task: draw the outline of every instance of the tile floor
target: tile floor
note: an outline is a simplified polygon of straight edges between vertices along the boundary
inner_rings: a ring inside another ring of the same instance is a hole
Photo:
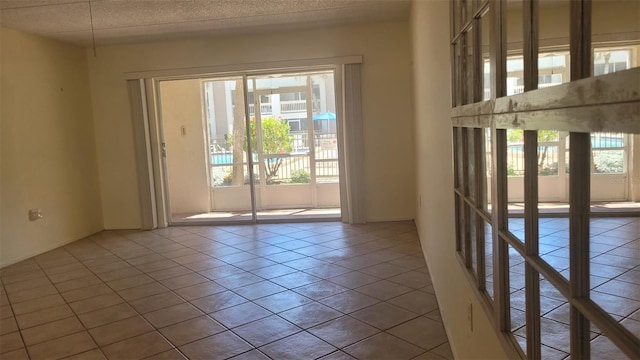
[[[590,219],[590,263],[591,299],[636,336],[640,333],[640,217],[604,217]],[[569,357],[570,348],[569,337],[569,307],[565,297],[546,280],[541,278],[541,298],[542,354],[544,359],[564,359]],[[540,257],[565,277],[569,279],[569,218],[541,218],[539,222],[539,241]],[[512,309],[512,328],[522,347],[526,347],[524,259],[514,250],[510,248],[510,278]],[[597,359],[627,359],[598,328],[592,325],[592,354],[598,354]],[[524,220],[520,218],[509,218],[509,230],[520,239],[524,239]]]
[[[411,221],[353,226],[336,223],[312,223],[241,226],[172,228],[153,231],[106,231],[5,268],[1,270],[0,317],[0,350],[2,359],[265,359],[453,359],[414,225]]]

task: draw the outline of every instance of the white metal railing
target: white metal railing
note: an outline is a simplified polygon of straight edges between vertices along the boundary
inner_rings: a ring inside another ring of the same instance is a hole
[[[282,101],[280,102],[280,106],[281,112],[285,113],[288,112],[304,112],[308,109],[307,108],[306,100],[295,100],[291,101]]]
[[[262,103],[264,104],[260,104],[260,112],[262,115],[266,115],[273,114],[273,108],[271,103]],[[255,115],[255,104],[249,104],[249,111],[250,115]]]

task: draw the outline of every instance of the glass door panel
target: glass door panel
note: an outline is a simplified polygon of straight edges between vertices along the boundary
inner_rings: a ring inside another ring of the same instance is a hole
[[[252,210],[248,155],[246,137],[245,107],[243,83],[242,77],[221,79],[210,79],[203,81],[206,123],[208,129],[207,134],[209,139],[208,148],[210,153],[209,162],[211,181],[211,203],[212,213],[217,214],[212,218],[222,220],[252,220]]]
[[[335,101],[333,72],[282,74],[248,78],[254,104],[250,113],[251,140],[259,179],[256,183],[256,204],[258,220],[290,218],[309,218],[328,217],[339,218],[339,193]]]

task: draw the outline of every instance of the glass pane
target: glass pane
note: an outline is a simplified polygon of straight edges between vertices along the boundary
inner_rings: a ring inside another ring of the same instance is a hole
[[[243,85],[242,78],[173,80],[160,82],[160,90],[168,181],[172,221],[176,222],[209,221],[251,220],[251,200],[248,182],[248,163],[245,132],[246,127]]]
[[[523,130],[517,129],[508,129],[507,132],[507,182],[508,204],[508,217],[509,215],[508,229],[512,234],[524,242],[524,172],[525,168],[524,159],[524,134]]]
[[[474,96],[474,91],[475,87],[474,78],[474,43],[474,35],[473,26],[466,32],[465,41],[466,50],[465,55],[465,82],[466,80],[465,89],[465,104],[475,103]]]
[[[554,52],[540,52],[538,59],[538,88],[545,88],[565,83],[570,81],[569,64],[569,51],[556,51]]]
[[[466,15],[465,22],[467,22],[472,19],[474,11],[474,4],[475,0],[465,0],[466,8]]]
[[[311,85],[311,103],[313,116],[312,120],[314,130],[316,182],[322,184],[339,182],[338,143],[334,84],[334,75],[332,71],[323,73],[310,75]],[[305,118],[297,120],[288,120],[291,127],[291,133],[294,138],[293,154],[302,154],[308,152],[310,147],[307,130],[309,125]],[[298,183],[303,183],[307,177],[305,173],[300,173]],[[295,129],[292,124],[300,123],[299,131]]]
[[[570,0],[539,0],[539,44],[538,75],[538,88],[543,88],[563,83],[569,81],[569,59],[570,11]]]
[[[591,341],[591,358],[601,360],[636,360],[638,356],[630,357],[623,352],[605,335],[597,328],[592,325],[592,329],[595,333]],[[622,322],[633,323],[634,333],[633,329],[631,333],[640,334],[640,328],[638,320],[628,319]]]
[[[462,13],[462,9],[464,5],[463,0],[454,0],[453,6],[454,8],[454,33],[457,34],[462,28],[463,22]]]
[[[471,128],[467,128],[466,131],[467,155],[467,164],[468,170],[467,185],[467,189],[469,196],[475,200],[476,192],[476,186],[475,155],[475,140],[474,131],[475,129]]]
[[[520,254],[515,249],[509,245],[508,247],[509,255],[509,285],[510,291],[511,321],[511,330],[522,349],[526,354],[526,317],[525,313],[526,309],[525,304],[525,267],[524,260]]]
[[[640,168],[640,154],[637,148],[627,146],[629,142],[640,141],[640,135],[615,133],[591,133],[592,157],[590,240],[589,244],[590,258],[590,271],[591,299],[615,319],[637,335],[640,306],[640,244],[640,199],[637,195],[640,190],[639,172]],[[607,338],[601,336],[592,343],[600,351],[612,346]],[[618,352],[612,350],[613,355]]]
[[[481,177],[485,191],[483,199],[483,207],[486,212],[490,214],[491,212],[491,199],[492,169],[492,160],[493,162],[492,153],[492,147],[491,130],[492,129],[488,128],[483,129],[484,139],[484,152],[485,154],[483,158],[484,164],[485,176]]]
[[[464,214],[463,216],[464,207],[462,197],[456,193],[455,198],[455,205],[456,227],[456,250],[460,251],[464,253],[465,249],[464,244],[465,229],[464,222]]]
[[[539,255],[565,277],[569,278],[569,228],[568,177],[564,169],[565,163],[564,139],[559,131],[551,130],[538,130],[537,135],[538,146],[537,155],[538,189],[538,208],[539,218],[538,222],[539,242]]]
[[[592,1],[592,32],[593,58],[594,65],[593,70],[594,76],[599,76],[640,66],[638,59],[638,51],[640,51],[640,29],[638,19],[640,11],[640,1],[611,0],[607,1]]]
[[[507,20],[507,32],[506,36],[507,44],[507,62],[506,95],[510,95],[522,93],[524,89],[523,70],[523,2],[521,0],[517,1],[508,1],[506,14]]]
[[[550,283],[542,276],[540,276],[540,307],[541,317],[540,321],[541,329],[541,350],[543,359],[564,359],[570,354],[570,325],[569,306],[567,301],[554,286]]]
[[[490,54],[490,31],[489,10],[482,17],[480,22],[481,44],[481,58],[483,89],[483,94],[482,99],[487,100],[491,99],[492,90],[491,87],[491,77]]]
[[[627,172],[628,145],[627,135],[620,133],[591,133],[592,155],[592,172],[595,174],[622,174]]]
[[[453,67],[454,65],[453,84],[452,82],[453,90],[453,102],[454,106],[458,106],[462,105],[463,93],[462,78],[463,78],[462,74],[465,68],[462,65],[462,55],[461,57],[462,47],[461,42],[459,42],[454,44],[454,60]]]
[[[550,217],[539,217],[539,256],[562,275],[569,279],[569,222],[568,213],[564,214],[555,214]],[[545,210],[545,204],[540,204],[539,209],[541,212]]]
[[[485,282],[486,291],[491,298],[495,297],[494,296],[493,279],[493,248],[492,243],[493,233],[491,224],[483,220],[485,255],[485,268],[486,284]]]
[[[256,170],[259,180],[256,185],[256,203],[259,219],[292,218],[339,218],[340,197],[339,192],[337,124],[333,71],[324,72],[279,74],[250,77],[249,81],[254,87],[254,110],[251,114],[251,142],[256,160]]]
[[[463,160],[462,133],[465,128],[454,128],[454,145],[455,143],[454,152],[454,159],[456,168],[455,169],[455,184],[456,188],[461,188],[463,185],[463,163],[462,158]]]
[[[469,207],[469,213],[468,211],[469,219],[469,226],[468,230],[470,235],[470,249],[471,265],[471,269],[474,274],[477,274],[477,240],[476,219],[476,215],[474,210]]]

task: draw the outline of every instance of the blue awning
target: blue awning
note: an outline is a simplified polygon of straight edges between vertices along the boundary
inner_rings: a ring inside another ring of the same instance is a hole
[[[312,117],[314,121],[323,120],[336,120],[336,114],[331,112],[326,112],[318,114]]]

